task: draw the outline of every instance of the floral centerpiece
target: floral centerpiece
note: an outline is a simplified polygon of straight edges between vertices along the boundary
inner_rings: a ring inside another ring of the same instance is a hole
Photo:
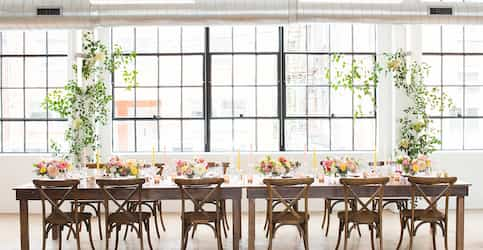
[[[411,170],[412,161],[410,157],[408,156],[399,156],[398,158],[397,156],[396,162],[401,168],[403,173],[405,174],[409,174]]]
[[[71,163],[63,159],[59,160],[56,159],[52,160],[42,160],[38,162],[33,164],[34,170],[35,173],[39,176],[47,176],[50,178],[56,178],[60,175],[64,175],[67,171],[71,169],[72,166]]]
[[[286,157],[282,156],[280,156],[277,160],[280,165],[284,170],[285,171],[284,174],[288,174],[301,166],[301,163],[298,161],[289,161]]]
[[[259,163],[255,168],[256,171],[264,175],[269,175],[278,176],[286,172],[286,166],[292,165],[287,161],[285,161],[285,158],[281,157],[280,156],[279,161],[278,161],[274,159],[270,156],[265,156]],[[284,167],[282,164],[280,160],[284,162],[285,166]]]
[[[430,159],[426,156],[424,155],[419,155],[416,159],[412,159],[408,156],[399,156],[396,161],[397,164],[401,166],[403,173],[409,175],[413,175],[419,172],[424,171],[428,168],[431,167],[431,163]]]
[[[191,161],[178,160],[176,163],[177,174],[179,175],[183,175],[189,178],[198,177],[202,177],[206,174],[208,166],[208,163],[202,158],[196,157]]]
[[[341,176],[346,176],[349,171],[351,172],[355,172],[357,171],[359,166],[359,162],[355,159],[351,157],[346,156],[339,159],[338,159],[331,157],[327,157],[319,163],[322,167],[325,174],[329,176],[331,175],[335,175],[337,174]]]
[[[121,160],[119,156],[114,156],[112,157],[111,157],[107,165],[106,172],[114,175],[115,176],[124,176],[122,177],[131,176],[138,176],[139,172],[139,163],[135,160],[131,159],[124,162]]]

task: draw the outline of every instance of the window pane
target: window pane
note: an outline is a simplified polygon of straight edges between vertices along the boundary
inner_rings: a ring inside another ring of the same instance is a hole
[[[136,51],[140,53],[150,53],[157,52],[157,28],[155,27],[136,27]]]
[[[463,29],[461,25],[443,25],[442,28],[442,51],[445,52],[459,52],[463,51]]]
[[[245,85],[249,84],[253,85],[255,82],[255,66],[256,64],[255,60],[255,56],[251,55],[235,55],[233,59],[234,59],[233,65],[234,85],[238,84]]]
[[[285,31],[286,40],[285,43],[285,47],[287,51],[306,51],[306,33],[307,29],[306,25],[294,24],[290,25],[284,29]]]
[[[137,121],[136,124],[136,139],[137,149],[136,147],[137,152],[151,152],[154,145],[155,150],[157,151],[158,146],[157,148],[158,137],[157,132],[158,130],[156,121]]]
[[[355,24],[353,25],[354,39],[354,51],[357,52],[375,52],[375,25],[373,24]]]
[[[160,57],[159,58],[159,71],[160,85],[181,85],[181,57],[175,56],[162,56]]]
[[[115,27],[113,28],[112,29],[112,35],[113,45],[117,45],[121,47],[125,52],[130,52],[134,50],[134,28],[130,27]]]
[[[23,152],[24,150],[24,122],[5,122],[7,121],[3,122],[3,152]]]
[[[22,87],[23,85],[24,78],[23,77],[24,74],[23,69],[23,58],[18,58],[14,57],[10,58],[6,57],[2,58],[2,86],[5,87]]]
[[[336,52],[351,52],[352,50],[352,28],[351,24],[331,24],[330,27],[330,41],[331,51]]]
[[[429,68],[430,67],[428,76],[426,77],[425,82],[426,85],[441,85],[441,61],[442,61],[440,56],[423,56],[423,61],[428,64]]]
[[[354,122],[354,150],[374,150],[375,146],[375,120],[373,119],[355,119]]]
[[[309,24],[311,25],[307,25],[307,43],[308,49],[306,50],[313,51],[329,51],[329,24]]]
[[[257,26],[256,29],[256,50],[259,52],[276,52],[278,49],[278,27],[276,26]]]
[[[2,53],[5,54],[14,54],[18,55],[23,54],[23,32],[21,31],[17,31],[11,30],[13,31],[2,31]]]
[[[68,51],[68,47],[69,41],[68,42],[69,32],[71,31],[65,30],[50,30],[46,33],[48,33],[48,54],[58,54],[67,55]]]
[[[466,25],[464,28],[464,34],[465,44],[464,46],[465,52],[482,52],[483,50],[483,26],[479,25]]]
[[[47,152],[47,123],[45,122],[26,122],[26,133],[25,138],[26,142],[26,152]]]
[[[308,90],[308,115],[311,116],[328,116],[329,114],[329,91],[328,87],[309,87]]]
[[[135,93],[136,91],[136,117],[152,117],[157,114],[157,100],[158,98],[157,93],[157,89],[155,88],[136,88]]]
[[[481,69],[483,68],[483,56],[477,56],[474,55],[470,56],[466,56],[465,59],[465,84],[468,85],[479,84],[483,84],[483,73]]]
[[[307,78],[307,56],[305,55],[288,55],[286,59],[286,78],[287,84],[306,84]]]
[[[352,116],[352,94],[350,90],[342,89],[338,89],[338,91],[332,91],[331,96],[331,113],[337,116]]]
[[[211,147],[211,151],[233,151],[233,145],[232,124],[232,120],[220,120],[216,119],[211,121]]]
[[[47,77],[46,72],[46,62],[47,62],[46,58],[40,57],[28,57],[26,58],[25,59],[25,86],[28,87],[45,87]]]
[[[331,136],[332,146],[332,150],[352,150],[352,137],[353,139],[352,130],[352,119],[332,119],[331,122],[332,132]]]
[[[212,102],[213,116],[216,117],[230,117],[233,115],[232,110],[232,88],[228,87],[213,87],[212,90]]]
[[[46,42],[47,37],[45,31],[37,30],[31,30],[25,32],[25,54],[46,54],[46,47],[47,49]]]
[[[137,82],[138,82],[140,86],[156,86],[157,84],[158,73],[157,70],[158,69],[157,62],[157,57],[151,56],[137,56],[136,59],[136,68],[138,72],[137,78]]]
[[[182,28],[182,52],[203,52],[204,50],[204,29],[203,27],[191,26],[186,26]]]
[[[256,139],[255,130],[256,132],[255,125],[255,120],[251,119],[250,120],[246,119],[241,120],[237,119],[239,120],[234,120],[234,150],[247,151],[249,151],[251,147],[253,149],[255,146],[255,137]]]
[[[306,137],[307,139],[307,125],[306,120],[294,120],[290,119],[285,121],[285,134],[286,150],[303,150],[306,148],[307,144]]]
[[[20,89],[3,89],[2,92],[2,112],[3,118],[24,118],[24,102],[23,91]]]
[[[64,152],[68,150],[68,146],[67,143],[64,138],[65,131],[68,127],[68,123],[67,122],[55,121],[49,121],[48,124],[48,139],[49,153],[50,151],[50,146],[52,142],[53,142],[57,143],[60,147],[62,152],[63,150]]]
[[[483,129],[482,131],[483,123],[483,119],[465,119],[464,124],[465,122],[465,149],[483,149],[483,140],[480,138],[483,138]]]
[[[164,26],[162,26],[158,28],[159,32],[159,52],[162,53],[169,53],[169,52],[173,53],[180,52],[181,50],[181,31],[180,27]]]
[[[183,120],[183,152],[199,152],[204,151],[204,125],[203,120]]]
[[[463,57],[461,56],[443,56],[443,84],[448,85],[455,85],[453,84],[462,85],[463,83]]]
[[[278,81],[278,76],[277,78],[278,73],[277,66],[277,56],[273,55],[261,55],[257,56],[257,63],[256,61],[257,69],[257,85],[276,85]]]
[[[134,90],[129,90],[122,88],[115,88],[114,90],[115,106],[115,116],[118,117],[134,117],[134,107],[135,109],[134,102]]]
[[[258,119],[257,122],[257,137],[256,135],[257,143],[257,151],[279,151],[279,120]]]
[[[179,121],[163,120],[159,121],[159,128],[160,144],[162,149],[166,148],[167,151],[172,152],[180,152],[181,150],[181,122]]]
[[[330,133],[329,120],[325,119],[324,120],[320,119],[308,119],[308,130],[309,134],[308,139],[309,143],[308,144],[308,150],[330,150]]]
[[[236,52],[250,52],[255,51],[255,28],[252,26],[237,26],[233,27],[233,50]]]
[[[255,116],[255,99],[256,97],[255,92],[255,88],[253,87],[235,87],[234,90],[234,114],[232,114],[236,117],[240,117]]]
[[[277,112],[278,96],[277,87],[260,87],[258,88],[257,89],[257,116],[277,116]]]
[[[210,51],[215,52],[231,52],[232,50],[233,43],[232,38],[232,27],[226,26],[213,26],[215,27],[210,27]]]
[[[183,68],[183,85],[202,85],[203,79],[203,57],[201,56],[183,56],[182,62]]]
[[[431,119],[430,122],[429,127],[431,128],[432,132],[431,132],[437,139],[441,141],[441,122],[442,124],[441,120],[443,119]],[[436,145],[436,149],[440,150],[443,147],[440,145]]]
[[[49,57],[48,60],[48,86],[51,87],[62,87],[67,83],[68,75],[69,70],[71,69],[67,57]]]
[[[483,88],[481,87],[466,87],[465,100],[465,115],[468,116],[483,116]]]
[[[443,89],[444,93],[448,95],[451,99],[455,107],[450,110],[446,109],[445,109],[443,113],[444,116],[454,116],[463,115],[463,87],[444,87]]]
[[[116,70],[114,74],[114,82],[115,86],[123,86],[123,87],[127,86],[126,82],[124,81],[123,74],[123,68],[119,68],[121,69]],[[135,64],[132,60],[127,66],[127,70],[132,70],[135,68]]]
[[[362,111],[359,114],[359,116],[375,116],[374,107],[375,109],[373,99],[375,98],[373,89],[370,89],[368,95],[364,95],[360,96],[363,98],[359,98],[357,95],[361,92],[356,92],[354,96],[354,110],[358,111]]]
[[[200,86],[200,88],[196,87],[190,87],[188,88],[183,88],[183,102],[183,117],[203,117],[203,90]]]
[[[422,50],[425,52],[440,52],[441,50],[441,26],[437,25],[423,25],[422,28]]]
[[[60,114],[54,111],[47,110],[47,114],[49,119],[52,118],[61,118]],[[48,89],[48,92],[49,94],[54,91],[58,89]]]
[[[28,118],[46,118],[47,114],[46,110],[43,108],[41,104],[43,103],[45,99],[46,93],[45,89],[26,89],[25,92],[25,117]]]
[[[160,88],[159,91],[159,114],[162,118],[165,117],[181,117],[181,89],[179,88]]]
[[[231,85],[233,76],[232,67],[233,62],[232,61],[232,56],[226,55],[215,55],[217,56],[212,56],[212,68],[211,72],[212,78],[212,84],[215,85]]]
[[[306,114],[306,99],[307,101],[306,92],[306,88],[304,87],[289,87],[288,86],[286,95],[287,95],[286,99],[287,103],[287,115],[290,116],[298,116],[302,115],[302,116]]]
[[[308,63],[307,80],[308,84],[317,85],[328,85],[328,80],[325,78],[326,70],[329,66],[329,56],[325,55],[308,55]]]
[[[448,150],[459,150],[463,149],[463,119],[443,119],[442,122],[442,148]]]
[[[134,143],[135,141],[135,134],[134,121],[119,121],[113,120],[113,152],[129,152],[134,151],[135,147]]]

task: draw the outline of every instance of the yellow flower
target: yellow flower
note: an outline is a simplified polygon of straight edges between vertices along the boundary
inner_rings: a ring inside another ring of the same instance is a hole
[[[409,148],[409,141],[406,139],[402,139],[400,142],[400,147],[404,148],[405,149]]]
[[[99,53],[96,53],[94,58],[96,62],[97,61],[104,61],[105,57],[105,54],[101,52],[97,52]]]
[[[77,119],[73,120],[73,127],[76,129],[80,128],[81,123],[81,119],[79,118],[75,118]]]
[[[138,175],[138,168],[136,167],[132,167],[130,168],[131,172],[131,175],[136,176]]]
[[[343,173],[344,172],[347,170],[347,164],[345,163],[341,163],[340,165],[340,169]]]
[[[419,172],[419,166],[416,162],[414,165],[413,163],[413,172],[416,172],[414,173]]]
[[[42,167],[39,169],[39,173],[42,174],[46,173],[47,172],[47,168],[46,167]]]

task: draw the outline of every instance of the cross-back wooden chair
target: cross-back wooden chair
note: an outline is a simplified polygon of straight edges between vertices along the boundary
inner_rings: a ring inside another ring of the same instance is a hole
[[[160,238],[160,233],[158,221],[158,215],[161,226],[164,233],[166,230],[162,214],[162,201],[160,200],[144,200],[141,202],[141,206],[145,208],[149,211],[150,211],[153,217],[156,233],[158,238]],[[162,174],[164,170],[164,163],[155,163],[155,168],[157,168],[158,169],[157,174],[162,175]],[[126,227],[124,235],[124,240],[128,239],[127,238],[128,227]],[[135,202],[131,202],[128,206],[133,207],[135,204]],[[133,230],[132,228],[131,231]]]
[[[221,186],[224,182],[224,178],[212,178],[190,179],[176,178],[175,182],[179,187],[181,195],[182,213],[181,217],[182,223],[182,233],[181,248],[182,250],[186,249],[188,241],[190,229],[200,225],[207,225],[213,230],[217,239],[217,246],[218,250],[222,249],[221,228],[221,224],[222,216],[220,203],[221,201]],[[204,205],[215,203],[215,211],[208,211]],[[193,210],[189,211],[186,206],[186,201],[190,202],[193,206]]]
[[[118,249],[119,233],[122,226],[130,226],[135,230],[140,241],[140,249],[144,250],[143,233],[143,225],[146,230],[149,248],[153,249],[150,236],[150,222],[151,212],[144,212],[141,210],[142,196],[142,187],[146,180],[142,178],[135,179],[100,179],[96,180],[103,194],[104,198],[103,202],[105,211],[105,225],[106,239],[105,244],[106,250],[109,249],[109,239],[113,230],[116,230],[115,249]],[[114,204],[114,212],[109,212],[109,205],[110,203]],[[136,202],[134,206],[130,205],[132,202]]]
[[[436,241],[435,237],[437,226],[439,226],[444,237],[445,249],[448,249],[448,219],[449,197],[451,194],[452,188],[457,179],[456,177],[409,177],[409,181],[411,184],[411,209],[406,209],[401,212],[400,221],[401,219],[401,228],[400,237],[397,248],[398,250],[401,245],[405,228],[408,227],[410,238],[409,249],[412,249],[413,242],[413,238],[416,234],[417,229],[424,224],[429,224],[432,232],[433,249],[436,249]],[[421,197],[427,204],[426,208],[417,208],[416,201],[416,197]],[[441,189],[436,195],[432,193],[428,195],[428,190],[436,186]],[[437,207],[439,201],[444,199],[444,212]],[[420,222],[415,226],[415,222]],[[424,188],[428,188],[425,192]]]
[[[381,177],[379,178],[341,178],[340,181],[344,188],[344,211],[340,211],[338,214],[339,222],[339,230],[336,248],[337,250],[339,248],[342,232],[344,232],[344,249],[347,249],[347,239],[349,238],[350,226],[352,222],[352,227],[360,225],[368,225],[371,235],[371,246],[373,250],[375,249],[374,238],[374,230],[379,237],[379,245],[380,249],[383,249],[382,225],[382,215],[383,205],[379,201],[376,210],[372,205],[373,201],[378,199],[380,200],[383,198],[385,185],[389,182],[389,177]],[[367,188],[372,186],[376,190],[372,191],[369,191],[370,196],[366,199],[361,199],[362,192],[367,190]]]
[[[312,178],[307,177],[303,178],[297,178],[277,179],[267,178],[262,181],[266,185],[268,197],[268,203],[272,204],[274,200],[279,201],[283,210],[279,211],[274,211],[275,207],[271,206],[268,212],[269,250],[272,250],[272,242],[276,231],[281,227],[287,225],[296,226],[304,243],[305,249],[309,249],[308,236],[308,222],[309,218],[308,207],[308,194],[310,186],[315,180]],[[295,195],[285,196],[280,193],[280,189],[290,186],[297,186],[297,184],[301,186],[299,191]],[[300,200],[304,200],[304,211],[300,211],[297,205]]]
[[[58,227],[58,250],[62,249],[62,232],[64,227],[69,228],[73,233],[76,239],[77,249],[80,249],[80,225],[83,221],[89,234],[90,243],[93,250],[94,246],[92,239],[91,228],[91,213],[82,213],[78,211],[78,206],[73,206],[71,211],[67,212],[63,211],[61,207],[67,199],[74,199],[74,202],[78,200],[77,194],[78,186],[80,182],[79,180],[33,180],[33,183],[39,192],[40,194],[42,209],[42,228],[43,232],[42,239],[42,249],[45,250],[46,246],[46,241],[49,231],[55,227]],[[53,198],[46,189],[55,189],[56,192],[60,192],[61,198]],[[48,205],[51,205],[52,212],[48,216],[46,210]]]
[[[101,217],[101,209],[102,201],[100,200],[81,200],[76,202],[79,207],[79,212],[83,212],[88,208],[92,209],[92,210],[97,218],[98,226],[98,231],[100,239],[101,241],[103,238],[102,228]],[[85,168],[92,169],[97,169],[97,164],[95,163],[87,163]],[[100,169],[104,169],[107,165],[106,163],[100,163],[99,166]],[[67,237],[68,240],[72,231],[70,229]],[[73,202],[70,203],[72,207],[76,204]]]

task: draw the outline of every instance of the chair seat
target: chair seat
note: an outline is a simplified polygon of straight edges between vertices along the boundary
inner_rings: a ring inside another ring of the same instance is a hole
[[[415,220],[432,222],[436,222],[442,220],[444,220],[444,215],[441,211],[437,210],[436,210],[435,210],[415,209]],[[411,209],[406,209],[402,211],[402,215],[407,218],[411,218],[412,217],[412,213]]]
[[[126,224],[128,224],[137,223],[139,219],[138,214],[137,212],[127,213],[129,212],[120,212],[116,213],[113,213],[109,215],[109,223]],[[141,212],[141,219],[142,221],[149,220],[151,216],[151,212]]]
[[[205,223],[216,222],[217,218],[217,213],[215,212],[185,212],[183,215],[183,220],[188,223],[192,223],[196,224],[196,223],[200,224],[201,223]],[[221,213],[220,216],[221,218]]]
[[[62,214],[58,213],[53,213],[49,215],[46,219],[46,222],[50,224],[59,225],[63,225],[71,223],[74,223],[74,214],[71,212],[66,212]],[[92,214],[87,212],[77,213],[79,220],[79,221],[83,221],[87,220],[91,218]]]
[[[304,222],[308,220],[309,219],[309,215],[305,216],[304,212],[299,212],[295,213],[299,216],[294,215],[293,213],[287,212],[273,212],[272,215],[272,219],[274,223],[291,224],[299,224]]]
[[[367,224],[378,223],[379,221],[379,215],[377,212],[371,211],[349,211],[348,214],[349,219],[348,217],[349,222],[354,222],[360,224]],[[346,219],[345,218],[345,213],[344,211],[340,211],[339,213],[338,211],[338,218],[342,220]]]

